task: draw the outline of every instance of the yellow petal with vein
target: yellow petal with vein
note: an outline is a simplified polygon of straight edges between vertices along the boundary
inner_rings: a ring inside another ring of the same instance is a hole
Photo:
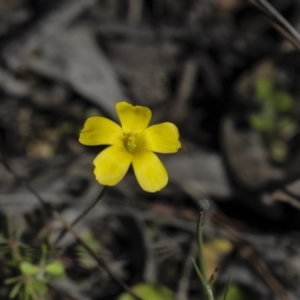
[[[142,189],[148,192],[155,192],[160,190],[166,186],[168,181],[168,175],[166,170],[158,157],[151,151],[143,150],[145,151],[138,151],[133,154],[133,167],[136,178]]]
[[[160,153],[173,153],[177,152],[181,145],[179,141],[179,135],[178,128],[174,124],[167,122],[159,124],[148,127],[144,132],[143,131],[140,135],[141,146],[149,150]]]
[[[148,126],[151,119],[152,114],[150,109],[146,107],[140,106],[134,106],[128,103],[124,102],[120,102],[116,104],[116,109],[123,129],[125,133],[131,131],[136,132],[140,132],[144,130]]]
[[[110,145],[114,143],[116,139],[119,139],[123,134],[122,128],[115,122],[103,117],[91,117],[86,120],[83,128],[80,133],[79,140],[80,143],[86,145]]]
[[[114,146],[110,146],[104,150],[95,158],[94,163],[95,167],[94,172],[96,179],[100,184],[109,186],[113,186],[120,182],[127,172],[132,161],[132,154],[128,153],[123,147]]]

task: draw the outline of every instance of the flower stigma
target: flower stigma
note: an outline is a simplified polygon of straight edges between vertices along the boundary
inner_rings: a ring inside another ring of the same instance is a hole
[[[137,145],[138,144],[137,141],[138,134],[134,132],[130,132],[128,133],[124,133],[124,146],[126,150],[130,153],[132,153],[136,151]]]

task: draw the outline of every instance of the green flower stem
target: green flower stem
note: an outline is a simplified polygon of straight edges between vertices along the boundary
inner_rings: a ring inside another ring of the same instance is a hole
[[[228,292],[231,285],[232,280],[232,276],[230,275],[229,281],[228,281],[224,295],[223,300],[227,300]]]
[[[11,248],[12,258],[15,264],[18,265],[22,260],[22,258],[19,247],[19,243],[17,241],[13,241],[11,244]]]
[[[108,186],[104,186],[100,193],[92,203],[69,225],[72,227],[73,227],[90,212],[103,197],[108,188]],[[68,231],[66,228],[64,228],[56,239],[54,243],[54,246],[56,246],[59,242],[65,235]]]
[[[205,295],[207,300],[214,300],[213,294],[210,286],[206,281],[203,276],[203,275],[196,262],[194,258],[192,258],[192,262],[195,269],[200,280],[202,284]]]
[[[205,264],[204,260],[203,245],[203,226],[204,212],[202,211],[200,211],[197,225],[197,234],[198,252],[198,261],[200,270],[204,280],[207,285],[207,277]]]

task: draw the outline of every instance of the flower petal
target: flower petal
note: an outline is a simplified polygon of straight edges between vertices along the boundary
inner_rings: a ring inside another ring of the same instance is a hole
[[[150,151],[145,150],[143,151],[138,151],[134,153],[132,162],[135,175],[142,189],[148,192],[155,192],[160,190],[165,187],[168,181],[168,175],[166,170],[158,157],[154,153]]]
[[[179,135],[178,128],[174,124],[167,122],[155,125],[149,127],[144,131],[140,135],[140,143],[139,147],[142,147],[155,152],[162,153],[173,153],[177,152],[181,145],[179,141]]]
[[[114,146],[110,146],[104,150],[95,158],[93,163],[95,166],[94,172],[96,179],[100,184],[104,185],[111,186],[115,185],[120,182],[128,170],[129,167],[132,161],[132,154],[128,153],[123,147]]]
[[[109,145],[113,144],[115,140],[119,137],[123,135],[122,128],[115,122],[103,117],[91,117],[86,120],[83,128],[80,133],[79,142],[85,145]]]
[[[124,102],[120,102],[116,104],[117,115],[118,114],[123,130],[125,133],[130,131],[139,132],[143,131],[148,126],[151,119],[152,114],[150,109],[146,107],[140,106],[134,106],[128,103]]]

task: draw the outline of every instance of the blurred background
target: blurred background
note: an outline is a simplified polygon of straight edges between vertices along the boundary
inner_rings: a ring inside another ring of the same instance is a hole
[[[79,144],[78,135],[86,118],[99,114],[117,120],[114,104],[123,100],[151,108],[153,115],[152,124],[167,121],[175,123],[179,128],[182,147],[176,155],[160,156],[169,173],[169,185],[156,194],[143,193],[131,171],[120,184],[108,190],[103,200],[76,228],[103,258],[114,272],[130,286],[143,282],[158,283],[170,289],[178,300],[200,299],[201,285],[191,265],[190,257],[196,255],[197,202],[209,199],[211,207],[205,218],[204,235],[208,275],[214,274],[214,290],[220,295],[231,273],[233,281],[231,299],[300,299],[300,86],[300,52],[273,27],[265,16],[249,2],[238,0],[47,0],[0,0],[0,138],[1,158],[21,177],[27,180],[40,194],[57,208],[67,220],[71,221],[92,202],[102,188],[94,179],[92,161],[102,147],[85,147]],[[57,284],[63,289],[71,290],[81,299],[116,300],[122,289],[78,247],[71,236],[67,235],[59,245],[66,248],[64,262],[68,277]],[[0,219],[9,218],[12,228],[21,230],[23,242],[32,244],[41,227],[38,201],[21,180],[0,163]],[[275,0],[270,2],[296,29],[300,27],[300,2],[296,0]],[[8,287],[0,288],[1,299],[8,299]],[[59,223],[53,222],[53,235],[60,227]],[[0,282],[8,275],[0,269]],[[221,269],[215,274],[217,265]]]

